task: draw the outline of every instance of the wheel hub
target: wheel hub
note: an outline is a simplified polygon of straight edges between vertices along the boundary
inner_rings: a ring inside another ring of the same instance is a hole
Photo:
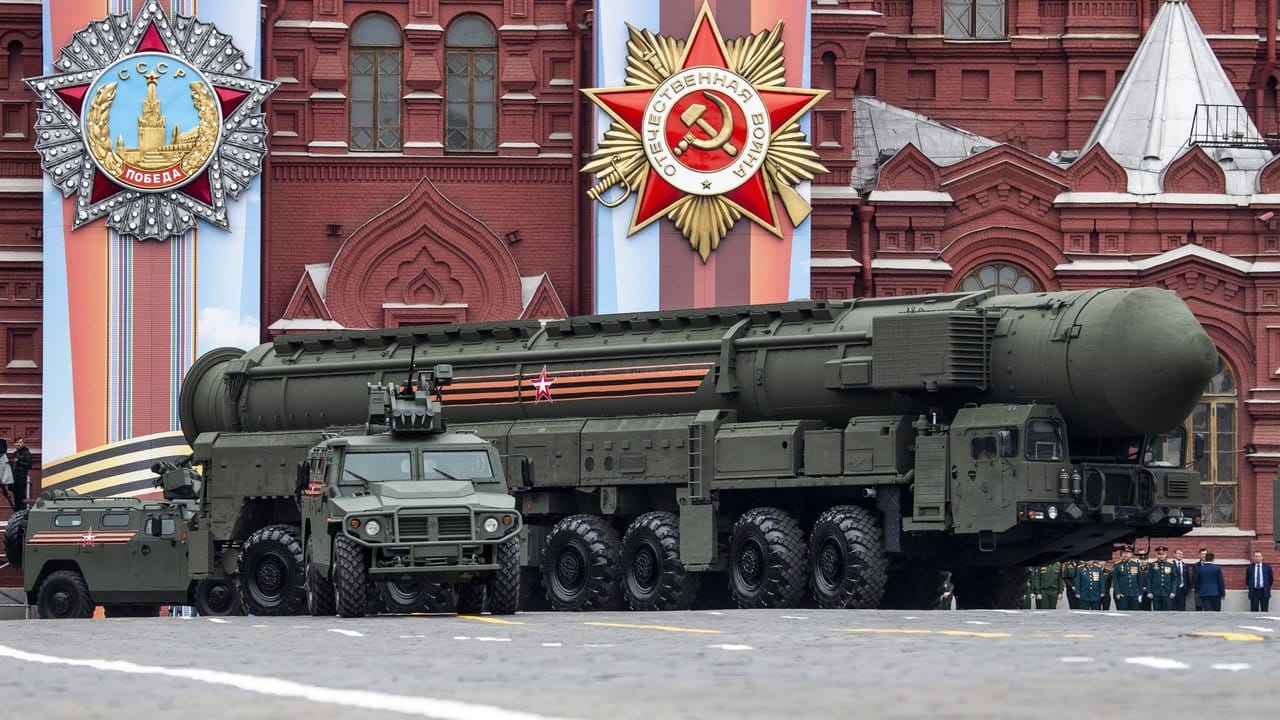
[[[71,604],[71,598],[69,593],[65,591],[58,591],[52,594],[49,604],[55,615],[62,616],[69,612]]]
[[[268,594],[276,594],[280,589],[283,583],[284,573],[283,569],[274,559],[260,563],[255,574],[256,585],[261,592]]]
[[[823,546],[819,555],[818,568],[824,581],[833,585],[837,583],[843,574],[843,559],[841,551],[834,542],[827,542]]]
[[[738,560],[738,565],[742,579],[753,586],[759,584],[763,574],[763,553],[761,549],[756,543],[752,542],[741,549]]]
[[[585,565],[583,559],[576,552],[566,551],[561,554],[557,561],[556,572],[557,578],[566,589],[575,589],[582,581],[585,574]]]
[[[230,603],[230,591],[225,585],[219,584],[214,586],[209,590],[208,597],[208,601],[211,608],[221,611],[226,609]]]
[[[644,546],[638,549],[633,558],[632,563],[633,575],[640,586],[646,589],[652,588],[657,579],[657,559],[651,547]]]

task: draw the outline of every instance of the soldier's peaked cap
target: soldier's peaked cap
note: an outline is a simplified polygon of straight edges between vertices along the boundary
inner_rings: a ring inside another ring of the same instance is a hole
[[[1156,552],[1168,552],[1168,548],[1165,546],[1157,546],[1155,549]]]

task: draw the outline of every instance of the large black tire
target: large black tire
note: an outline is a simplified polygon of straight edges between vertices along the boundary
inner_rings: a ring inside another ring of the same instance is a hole
[[[235,583],[229,580],[217,579],[197,581],[193,595],[193,603],[198,614],[202,616],[221,616],[242,615],[244,610],[240,594]]]
[[[22,570],[24,540],[29,510],[23,509],[12,514],[5,529],[3,540],[5,554],[8,562],[14,569]]]
[[[954,592],[958,606],[962,609],[1018,609],[1022,607],[1030,571],[1027,567],[1013,567],[1011,568],[980,568],[964,570],[953,573]]]
[[[872,511],[861,507],[845,505],[832,507],[820,515],[814,525],[810,540],[810,579],[814,598],[819,608],[858,609],[873,609],[878,607],[885,593],[888,570],[888,559],[884,551],[883,529]]]
[[[582,514],[565,517],[553,527],[546,539],[540,565],[547,598],[553,609],[562,611],[615,610],[621,607],[621,542],[617,533],[599,516]]]
[[[41,584],[37,592],[37,607],[41,618],[49,619],[92,618],[95,607],[84,578],[77,570],[62,570],[50,574]]]
[[[632,611],[690,610],[697,594],[697,576],[689,574],[682,564],[679,553],[679,522],[675,513],[655,511],[637,517],[626,530],[622,546],[622,586],[627,603]]]
[[[520,544],[518,537],[513,537],[495,547],[495,559],[500,568],[489,575],[486,590],[488,609],[493,615],[508,615],[516,613],[519,609],[521,590]]]
[[[747,511],[736,521],[730,537],[729,589],[739,608],[794,608],[800,604],[807,586],[807,557],[803,535],[797,522],[788,512],[777,508],[763,507]]]
[[[369,612],[370,592],[365,554],[362,547],[348,536],[341,534],[334,538],[331,573],[336,594],[335,602],[337,614],[343,617],[363,617]]]
[[[107,604],[103,606],[104,610],[104,616],[109,618],[159,617],[160,605],[131,605]]]
[[[254,615],[277,616],[300,614],[304,609],[306,604],[304,581],[304,555],[297,528],[286,525],[272,525],[260,529],[251,534],[242,547],[237,564],[237,572],[240,595],[245,609]]]
[[[487,595],[487,589],[484,579],[477,578],[470,581],[456,584],[455,591],[457,598],[457,614],[478,615],[484,612]]]

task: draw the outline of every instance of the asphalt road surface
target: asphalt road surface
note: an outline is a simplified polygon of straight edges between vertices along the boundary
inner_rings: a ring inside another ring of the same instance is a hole
[[[525,613],[510,617],[386,616],[352,620],[304,617],[169,618],[66,621],[0,622],[0,712],[11,718],[278,718],[425,717],[470,720],[717,718],[1050,717],[1082,718],[1274,717],[1280,683],[1280,614],[964,611],[962,612],[725,610],[675,613]]]

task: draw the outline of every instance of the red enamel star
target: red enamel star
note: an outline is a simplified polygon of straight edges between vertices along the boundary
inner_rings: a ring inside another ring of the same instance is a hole
[[[817,103],[827,91],[771,86],[728,89],[723,85],[705,84],[695,93],[674,94],[675,108],[668,109],[659,96],[670,95],[679,78],[721,70],[740,80],[730,64],[726,45],[707,4],[703,4],[678,69],[660,84],[583,91],[596,104],[645,143],[650,164],[639,189],[632,218],[631,233],[664,216],[691,194],[717,196],[779,237],[783,236],[773,198],[774,188],[763,168],[768,143],[748,132],[718,134],[718,130],[745,125],[753,114],[749,108],[764,108],[755,114],[766,115],[769,141]],[[715,190],[713,174],[723,169],[738,175],[723,192]],[[653,149],[661,147],[674,157],[669,165],[655,161]],[[669,180],[677,172],[690,175],[692,179],[679,184]],[[755,162],[750,154],[753,146],[765,149]],[[750,99],[750,104],[733,106],[733,98]],[[707,155],[699,156],[697,148],[708,147]]]
[[[97,537],[90,526],[81,536],[82,546],[87,547],[91,547],[95,546],[95,541]]]
[[[547,370],[545,364],[538,377],[530,382],[535,387],[535,402],[540,402],[544,400],[551,401],[550,386],[555,382],[557,378],[547,376]]]

